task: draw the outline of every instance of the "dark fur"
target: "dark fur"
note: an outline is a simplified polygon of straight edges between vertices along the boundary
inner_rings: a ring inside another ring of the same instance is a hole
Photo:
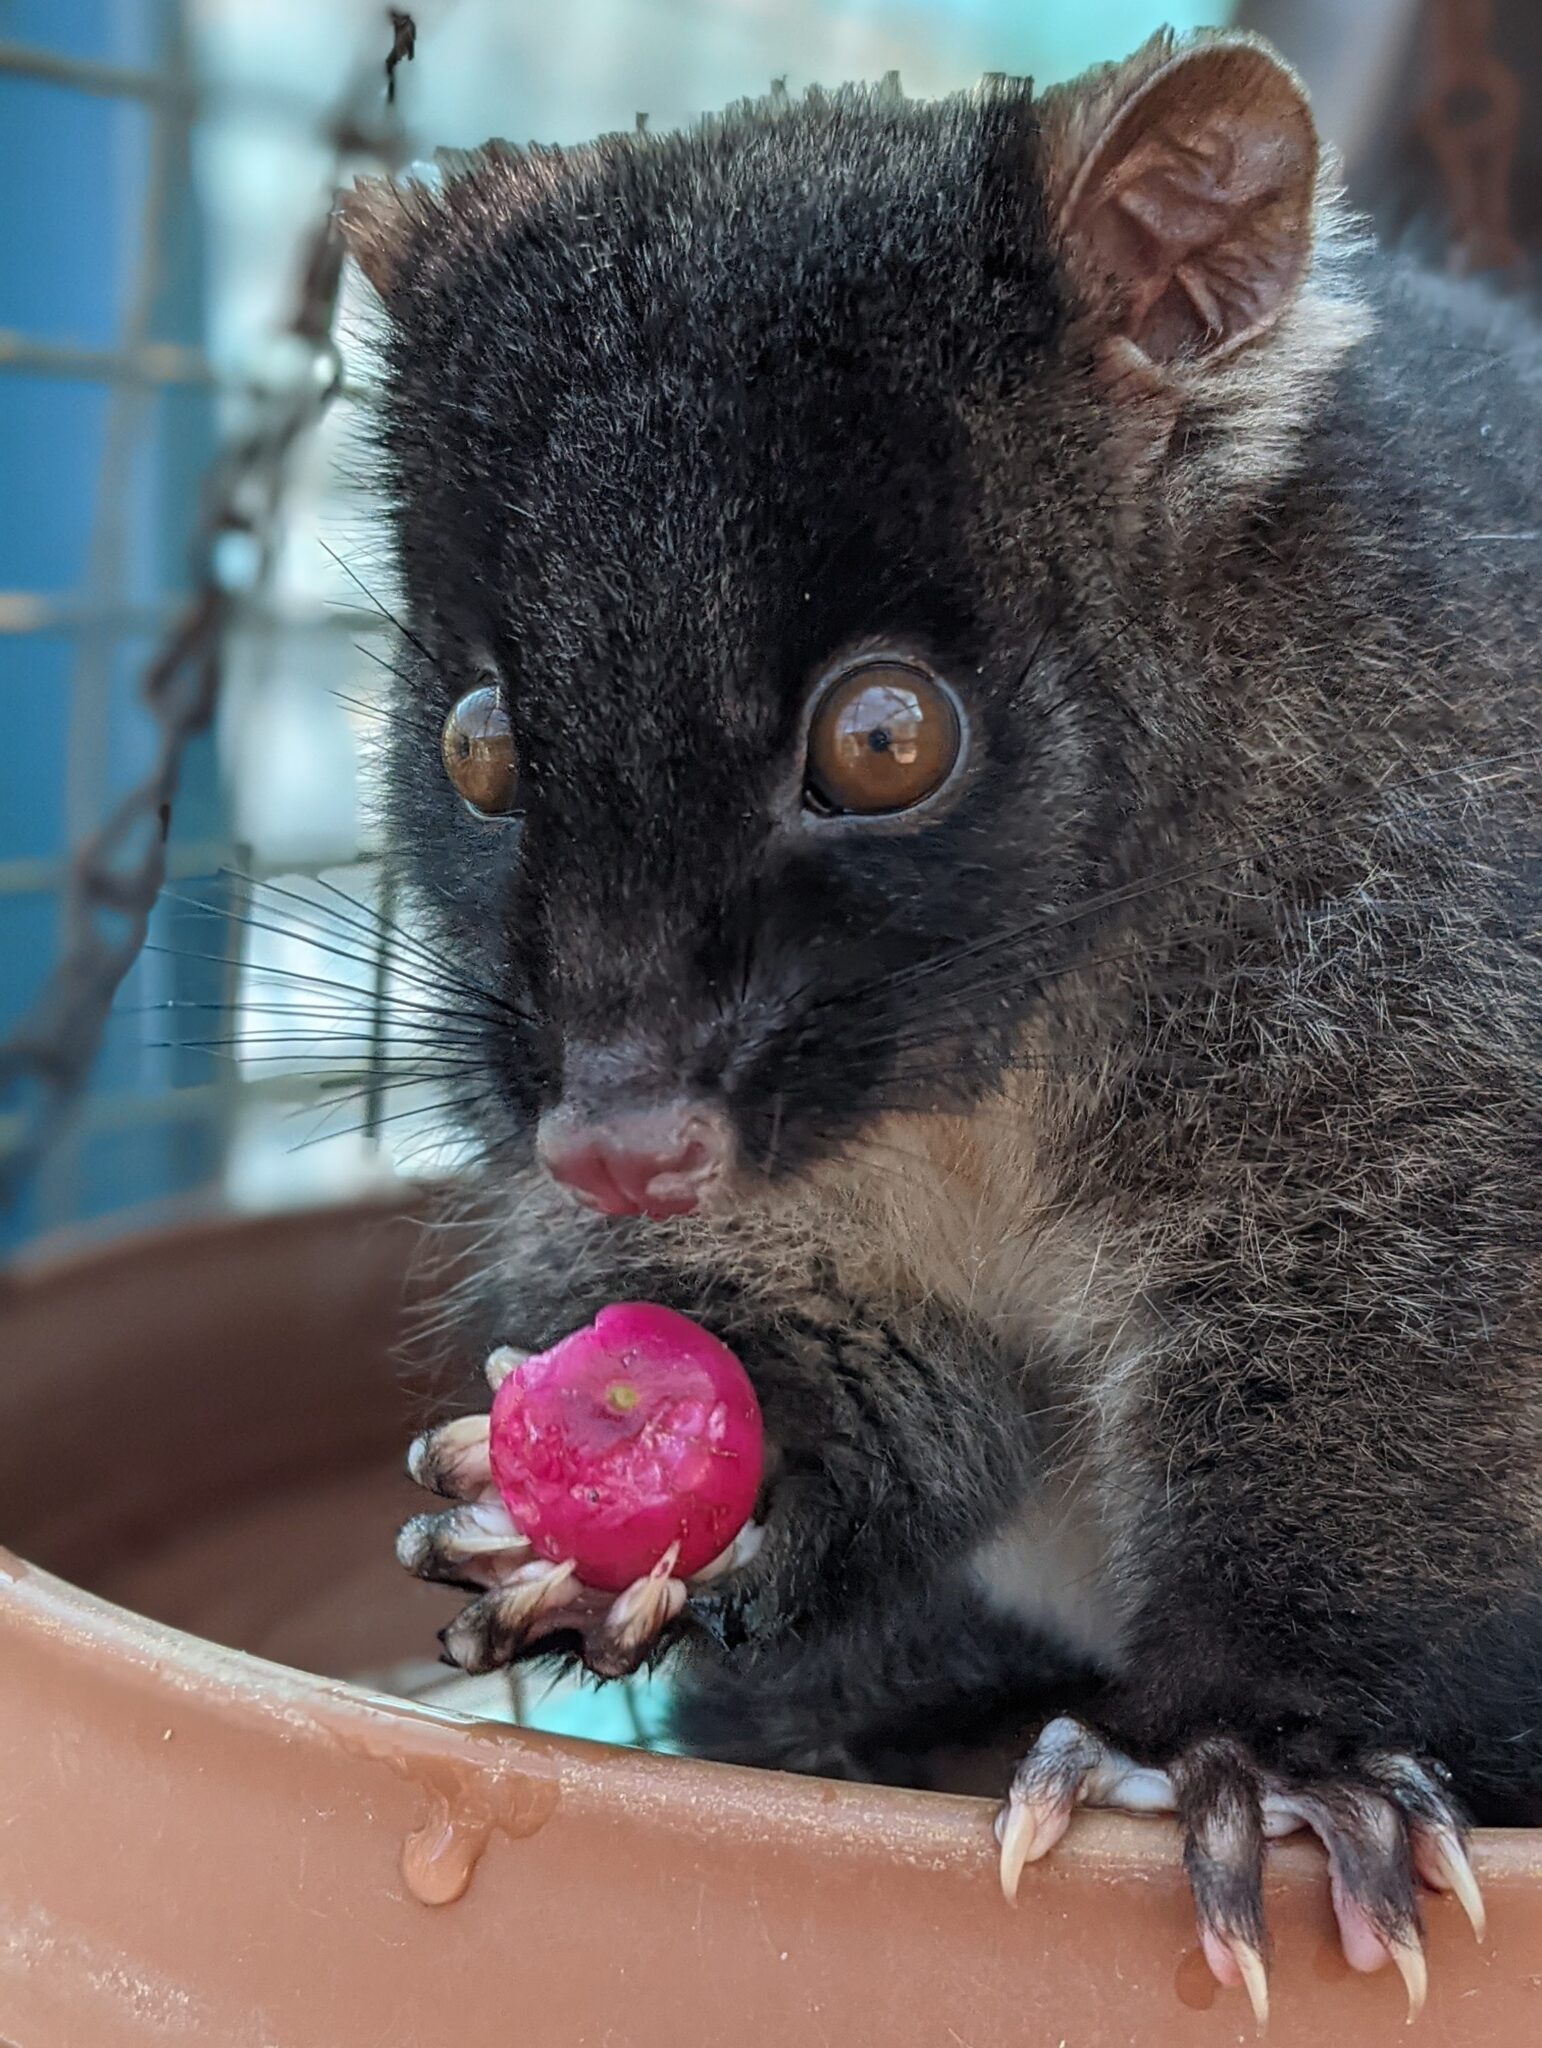
[[[973,1607],[966,1561],[1040,1485],[1062,1483],[1098,1524],[1100,1585],[1118,1624],[1100,1652],[1096,1719],[1154,1759],[1219,1730],[1278,1768],[1339,1771],[1369,1746],[1440,1756],[1477,1809],[1497,1813],[1542,1790],[1542,1002],[1534,848],[1541,605],[1536,340],[1485,299],[1323,237],[1312,325],[1259,345],[1256,383],[1212,405],[1201,387],[1155,466],[1130,454],[1128,405],[1095,376],[1085,305],[1052,238],[1045,198],[1061,106],[1014,87],[933,106],[855,92],[737,113],[685,137],[617,139],[558,160],[496,151],[403,207],[390,260],[381,441],[411,638],[389,767],[390,848],[460,979],[445,1012],[465,1034],[492,1270],[465,1339],[547,1340],[618,1294],[672,1299],[736,1343],[760,1386],[777,1455],[763,1559],[716,1603],[684,1725],[705,1747],[741,1758],[863,1768],[983,1701],[1032,1717],[1087,1691],[1079,1651]],[[681,1225],[608,1224],[578,1215],[538,1181],[528,1138],[574,1043],[625,1045],[615,1089],[701,1088],[728,1104],[747,1168],[733,1215]],[[865,641],[922,649],[961,692],[977,741],[960,796],[931,824],[809,828],[798,815],[802,718],[820,671]],[[505,829],[467,817],[438,769],[436,725],[489,660],[504,678],[522,761],[523,818]],[[975,1204],[998,1219],[958,1266],[997,1274],[1006,1214],[1023,1277],[957,1288],[888,1268],[872,1239],[898,1214],[927,1258]],[[1343,352],[1359,301],[1376,333]]]

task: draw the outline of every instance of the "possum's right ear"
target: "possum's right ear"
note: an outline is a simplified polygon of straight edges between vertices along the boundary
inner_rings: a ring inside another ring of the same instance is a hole
[[[1347,257],[1351,249],[1302,85],[1275,53],[1252,38],[1221,31],[1179,41],[1163,33],[1131,59],[1044,95],[1038,157],[1050,232],[1065,282],[1072,331],[1113,411],[1118,453],[1132,486],[1160,476],[1171,528],[1197,528],[1288,475],[1340,359],[1370,330],[1370,317]],[[1185,421],[1205,431],[1180,433]]]
[[[350,190],[339,194],[332,212],[345,246],[381,300],[388,303],[400,278],[408,248],[423,219],[421,187],[399,186],[387,178],[360,179]]]
[[[1301,83],[1273,52],[1249,38],[1219,33],[1179,44],[1166,35],[1154,39],[1135,58],[1046,95],[1044,133],[1048,192],[1054,231],[1085,308],[1117,339],[1158,369],[1177,360],[1218,362],[1269,333],[1287,314],[1311,266],[1320,146]]]

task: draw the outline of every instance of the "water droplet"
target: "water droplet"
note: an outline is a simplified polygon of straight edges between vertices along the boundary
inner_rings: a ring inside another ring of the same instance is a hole
[[[519,1840],[534,1834],[549,1820],[561,1801],[561,1785],[555,1774],[509,1767],[520,1754],[521,1737],[501,1723],[456,1723],[456,1731],[481,1753],[463,1757],[414,1755],[373,1731],[340,1736],[340,1747],[386,1767],[426,1795],[426,1815],[404,1840],[400,1862],[402,1879],[410,1894],[428,1906],[448,1905],[463,1895],[494,1832]],[[489,1749],[496,1752],[496,1761],[487,1761]]]
[[[424,1904],[437,1906],[451,1903],[464,1894],[491,1832],[491,1822],[454,1816],[448,1800],[442,1794],[433,1794],[428,1819],[407,1838],[402,1850],[401,1865],[403,1880],[410,1892]]]

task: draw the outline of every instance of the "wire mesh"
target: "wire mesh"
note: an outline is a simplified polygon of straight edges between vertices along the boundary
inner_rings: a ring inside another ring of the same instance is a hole
[[[84,1134],[167,1114],[167,1104],[103,1093],[83,1124],[66,1125],[99,1054],[112,998],[142,950],[167,871],[206,874],[242,866],[241,849],[228,842],[194,844],[168,859],[171,813],[188,744],[208,726],[231,633],[284,621],[269,596],[290,458],[339,394],[342,368],[333,335],[342,256],[325,211],[304,237],[288,334],[295,346],[288,377],[279,386],[240,391],[247,418],[226,440],[207,478],[191,547],[188,595],[167,600],[146,619],[125,602],[130,472],[149,431],[149,396],[168,384],[227,389],[203,351],[157,339],[151,328],[166,262],[173,179],[186,173],[190,130],[199,110],[176,12],[168,10],[165,70],[145,72],[16,45],[0,46],[0,72],[147,103],[152,123],[132,287],[117,343],[106,349],[13,332],[0,334],[0,372],[76,377],[105,385],[108,396],[84,594],[65,603],[17,592],[0,607],[0,630],[23,634],[67,630],[73,638],[64,815],[68,854],[0,864],[0,891],[57,891],[60,920],[58,958],[29,1009],[0,1046],[0,1205],[15,1198],[26,1177],[41,1170],[52,1214],[67,1214],[70,1152]],[[140,678],[140,696],[158,728],[154,759],[139,782],[113,800],[106,759],[115,655],[126,634],[149,624],[159,641]],[[326,129],[338,176],[362,158],[392,169],[402,161],[403,131],[379,68],[366,67],[345,94]],[[172,1114],[184,1121],[228,1116],[227,1088],[179,1089]],[[386,61],[402,61],[400,29]]]

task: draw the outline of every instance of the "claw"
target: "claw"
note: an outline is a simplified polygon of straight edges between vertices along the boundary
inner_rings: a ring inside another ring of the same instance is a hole
[[[531,1354],[506,1346],[500,1346],[489,1355],[484,1366],[485,1377],[491,1390],[495,1393],[509,1374],[527,1359]]]
[[[744,1524],[727,1547],[691,1576],[687,1582],[688,1599],[692,1602],[692,1619],[696,1626],[726,1648],[733,1637],[721,1595],[714,1590],[720,1580],[741,1570],[757,1556],[765,1540],[764,1526],[750,1520]]]
[[[448,1498],[472,1498],[492,1483],[488,1452],[488,1419],[486,1415],[465,1416],[420,1434],[408,1448],[406,1464],[409,1477],[420,1486]]]
[[[514,1528],[500,1502],[465,1503],[449,1511],[416,1515],[401,1527],[396,1546],[397,1561],[407,1570],[422,1577],[449,1572],[454,1580],[462,1576],[458,1567],[484,1565],[495,1579],[508,1576],[508,1568],[530,1558],[531,1544]]]
[[[1239,1941],[1234,1944],[1234,1958],[1241,1973],[1257,2026],[1262,2029],[1267,2027],[1269,2019],[1269,1989],[1266,1968],[1261,1955],[1248,1945]]]
[[[431,1531],[437,1517],[430,1512],[413,1517],[401,1527],[396,1538],[395,1553],[398,1564],[410,1573],[419,1574],[432,1555]]]
[[[591,1669],[604,1676],[621,1676],[636,1668],[643,1651],[682,1610],[688,1593],[685,1584],[672,1576],[679,1552],[679,1543],[672,1544],[645,1578],[639,1579],[617,1596],[599,1627],[585,1645],[585,1660]]]
[[[623,1651],[636,1650],[653,1637],[682,1610],[685,1598],[683,1584],[668,1577],[658,1578],[650,1576],[627,1589],[619,1596],[607,1615],[604,1628],[607,1638]]]
[[[570,1597],[576,1568],[570,1560],[556,1565],[543,1561],[519,1567],[508,1584],[470,1604],[440,1635],[447,1657],[465,1671],[476,1676],[503,1663],[545,1622],[564,1610]]]
[[[1415,1861],[1420,1877],[1433,1890],[1450,1893],[1462,1907],[1479,1942],[1484,1942],[1486,1931],[1486,1910],[1479,1885],[1464,1846],[1455,1831],[1415,1824],[1412,1831]]]
[[[1406,1940],[1388,1940],[1388,1952],[1405,1985],[1408,2002],[1407,2024],[1412,2024],[1419,2016],[1425,2005],[1428,1986],[1428,1972],[1422,1947],[1416,1936]]]
[[[751,1521],[744,1525],[727,1548],[692,1576],[690,1583],[693,1587],[707,1585],[750,1562],[758,1553],[764,1540],[765,1532],[763,1525]]]
[[[1239,1985],[1246,1990],[1256,2023],[1260,2031],[1268,2027],[1270,2004],[1267,1966],[1259,1949],[1238,1935],[1207,1928],[1202,1933],[1202,1947],[1213,1974],[1222,1986],[1229,1988]]]
[[[571,1559],[555,1564],[543,1562],[526,1566],[516,1575],[514,1582],[497,1596],[500,1611],[513,1617],[529,1619],[562,1605],[575,1578],[576,1568]]]
[[[1242,1740],[1210,1735],[1182,1750],[1165,1769],[1139,1764],[1072,1718],[1050,1721],[1014,1776],[1008,1800],[996,1821],[1002,1891],[1015,1900],[1024,1867],[1054,1847],[1080,1803],[1179,1813],[1184,1832],[1184,1856],[1207,1965],[1221,1986],[1245,1989],[1260,2031],[1269,2020],[1267,1941],[1261,1887],[1266,1842],[1303,1826],[1312,1829],[1327,1850],[1329,1885],[1343,1956],[1353,1970],[1372,1974],[1392,1962],[1404,1983],[1410,2024],[1421,2015],[1428,1997],[1428,1968],[1418,1920],[1415,1879],[1458,1900],[1480,1941],[1486,1932],[1484,1903],[1466,1849],[1463,1823],[1437,1767],[1405,1753],[1366,1754],[1354,1770],[1314,1780],[1267,1773]]]
[[[1076,1805],[1085,1801],[1107,1806],[1129,1806],[1134,1810],[1171,1810],[1172,1795],[1166,1774],[1141,1768],[1071,1716],[1059,1716],[1046,1725],[1014,1776],[1007,1804],[997,1819],[996,1830],[1001,1847],[1000,1880],[1005,1898],[1014,1902],[1024,1865],[1047,1854],[1066,1832]]]
[[[1029,1803],[1012,1798],[998,1817],[996,1830],[1000,1846],[999,1873],[1002,1893],[1009,1904],[1015,1904],[1023,1870],[1028,1862],[1038,1858],[1037,1838],[1039,1831],[1033,1808]]]

